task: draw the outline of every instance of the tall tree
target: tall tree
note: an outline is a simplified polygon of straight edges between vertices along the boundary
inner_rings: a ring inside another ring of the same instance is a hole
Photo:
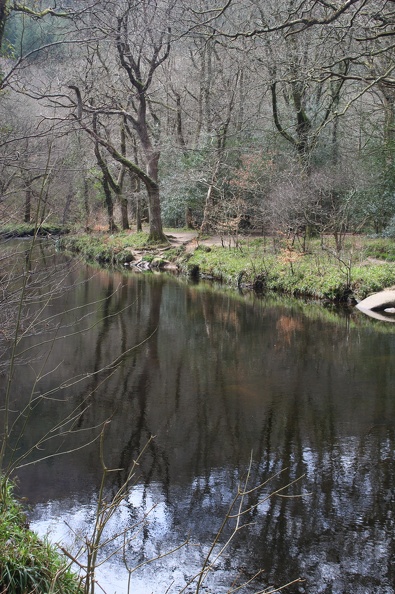
[[[157,71],[169,56],[171,44],[170,19],[173,4],[169,1],[160,2],[125,0],[115,5],[104,3],[92,13],[89,25],[93,35],[105,37],[97,46],[95,55],[90,61],[91,72],[89,86],[83,81],[70,85],[75,92],[76,118],[80,126],[120,164],[140,179],[146,189],[148,197],[150,241],[166,241],[162,225],[159,184],[160,134],[160,118],[157,113],[157,102],[155,85]],[[125,126],[130,128],[139,144],[142,166],[137,165],[132,143],[126,144],[125,130],[117,141],[113,130],[124,130]],[[100,117],[102,124],[101,128],[92,126],[88,121],[92,114]],[[94,103],[90,99],[93,95]]]

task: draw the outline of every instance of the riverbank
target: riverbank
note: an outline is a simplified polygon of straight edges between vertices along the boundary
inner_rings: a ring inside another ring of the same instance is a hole
[[[70,229],[60,225],[43,224],[37,227],[33,224],[23,223],[19,225],[4,225],[0,227],[0,239],[23,238],[36,236],[45,237],[56,236],[69,233]]]
[[[137,270],[148,269],[164,270],[171,269],[196,278],[208,278],[221,281],[235,288],[251,288],[259,291],[270,290],[296,296],[305,296],[337,302],[353,302],[361,300],[370,294],[395,285],[395,243],[389,239],[373,239],[363,236],[349,236],[345,238],[341,251],[335,250],[334,239],[329,236],[322,240],[312,239],[302,246],[282,238],[246,236],[238,239],[227,237],[199,237],[196,232],[168,230],[167,234],[168,244],[148,244],[148,233],[125,232],[112,235],[104,233],[80,234],[62,236],[58,241],[59,248],[79,255],[83,258],[100,264],[129,267]]]
[[[79,578],[71,572],[68,560],[59,554],[54,546],[45,541],[40,540],[36,534],[29,529],[23,507],[16,499],[10,482],[2,479],[0,485],[0,592],[18,593],[27,592],[44,592],[76,594],[84,593]]]

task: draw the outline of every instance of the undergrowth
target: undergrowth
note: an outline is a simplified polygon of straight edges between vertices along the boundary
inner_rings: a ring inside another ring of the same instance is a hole
[[[307,253],[288,247],[285,243],[275,245],[255,238],[251,243],[247,242],[238,249],[231,248],[212,247],[209,252],[199,248],[182,263],[184,271],[198,268],[201,275],[206,275],[236,286],[243,271],[242,279],[244,284],[253,286],[257,278],[261,279],[262,288],[281,292],[295,296],[307,296],[334,301],[361,300],[369,294],[395,284],[395,265],[389,257],[381,262],[372,262],[367,259],[371,243],[360,238],[357,245],[350,240],[342,252],[337,253],[329,243],[324,249],[319,241],[311,242]],[[393,246],[389,245],[386,253],[390,254]]]

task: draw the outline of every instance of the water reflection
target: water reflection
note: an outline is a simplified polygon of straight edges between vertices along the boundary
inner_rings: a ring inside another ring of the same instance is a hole
[[[394,594],[394,426],[395,334],[358,313],[338,316],[316,304],[267,298],[248,300],[159,276],[125,276],[81,267],[72,282],[77,288],[49,305],[52,315],[62,315],[62,322],[44,365],[37,357],[15,384],[15,397],[28,389],[37,373],[41,375],[36,387],[43,395],[62,383],[56,402],[37,409],[26,442],[62,419],[65,412],[80,410],[74,441],[78,446],[92,429],[111,419],[105,442],[106,464],[125,470],[115,475],[113,489],[120,485],[130,465],[152,435],[156,435],[140,465],[140,481],[116,519],[115,526],[134,524],[141,514],[158,504],[144,528],[128,550],[128,561],[132,564],[175,546],[191,534],[194,545],[133,575],[133,592],[158,592],[177,592],[199,565],[253,452],[251,482],[256,485],[275,475],[266,491],[292,482],[286,494],[299,497],[274,497],[249,513],[250,528],[239,536],[214,573],[210,591],[226,592],[236,575],[248,579],[258,568],[266,569],[259,583],[280,585],[302,576],[306,582],[290,587],[288,592]],[[96,445],[19,471],[21,489],[32,503],[32,525],[42,532],[51,524],[54,539],[64,535],[64,520],[81,532],[89,523],[102,469]],[[126,592],[119,568],[101,576],[107,592]],[[84,328],[83,332],[67,337],[71,326]],[[33,347],[34,339],[29,338],[22,348]],[[116,585],[111,583],[116,570]]]
[[[381,311],[376,311],[363,308],[360,308],[360,311],[366,315],[378,320],[386,322],[394,323],[395,321],[394,312],[389,312],[385,310]]]

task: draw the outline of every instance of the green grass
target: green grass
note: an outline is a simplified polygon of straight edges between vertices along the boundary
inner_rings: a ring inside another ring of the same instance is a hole
[[[83,590],[80,585],[78,577],[71,572],[65,559],[48,542],[40,540],[37,535],[27,528],[25,515],[21,504],[15,500],[11,483],[4,480],[1,483],[0,498],[0,591],[9,594],[25,594],[33,592],[45,594],[82,594]]]
[[[367,257],[375,258],[390,262],[395,262],[395,241],[391,239],[378,238],[380,239],[366,239],[364,250]]]
[[[0,238],[27,237],[32,237],[35,233],[35,227],[33,224],[24,223],[17,225],[0,225]],[[39,227],[38,232],[37,230],[38,235],[58,235],[68,233],[69,229],[61,225],[48,224],[44,224]]]
[[[136,233],[124,232],[114,234],[99,233],[93,234],[82,234],[66,236],[59,239],[59,247],[68,251],[79,254],[88,260],[95,261],[104,264],[120,264],[131,261],[135,250],[154,251],[158,248],[158,244],[153,244],[149,242],[149,234],[145,232]]]
[[[353,242],[350,240],[341,253],[337,255],[330,244],[323,250],[319,241],[310,242],[308,252],[302,253],[295,250],[290,251],[279,245],[275,250],[272,243],[256,238],[252,241],[243,243],[241,249],[214,247],[208,252],[199,248],[189,257],[184,259],[183,266],[184,271],[199,269],[201,275],[206,275],[236,286],[240,278],[240,272],[244,271],[242,282],[248,285],[253,285],[257,278],[262,279],[264,288],[296,296],[307,296],[334,301],[345,301],[352,297],[359,300],[372,293],[395,284],[395,264],[388,262],[371,262],[366,260],[370,242],[361,238]]]
[[[247,238],[242,240],[238,248],[199,245],[195,251],[186,253],[184,247],[173,247],[165,251],[158,250],[164,246],[148,243],[148,233],[137,233],[123,232],[111,235],[104,233],[64,236],[59,239],[60,246],[80,255],[88,260],[104,264],[120,264],[131,261],[134,257],[133,252],[138,251],[138,257],[151,262],[159,258],[177,262],[183,274],[215,279],[235,288],[241,283],[245,286],[256,286],[258,279],[263,288],[295,296],[306,296],[333,301],[346,301],[352,298],[359,300],[372,293],[395,284],[395,242],[389,239],[374,240],[361,236],[350,236],[346,238],[342,252],[337,254],[332,237],[325,237],[324,249],[319,239],[310,240],[305,253],[296,247],[289,249],[285,241],[266,238]]]

